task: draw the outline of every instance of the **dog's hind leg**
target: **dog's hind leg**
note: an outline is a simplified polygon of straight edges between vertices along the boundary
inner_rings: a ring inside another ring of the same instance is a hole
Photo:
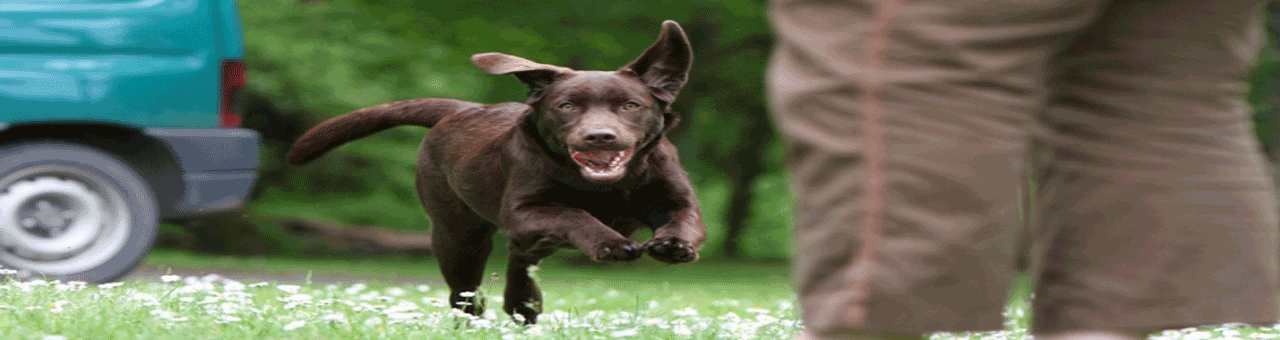
[[[420,199],[431,222],[432,251],[438,262],[443,276],[451,291],[449,301],[451,306],[473,315],[481,315],[484,310],[484,304],[478,290],[483,278],[483,273],[493,245],[492,238],[497,227],[474,213],[449,187],[444,176],[430,161],[423,156],[420,160],[417,176],[417,187]]]
[[[484,301],[478,290],[483,280],[483,273],[493,245],[492,239],[497,227],[475,213],[452,191],[443,172],[432,163],[425,144],[420,151],[416,175],[416,186],[420,200],[431,222],[432,251],[438,262],[443,276],[451,291],[449,301],[451,306],[469,314],[479,316],[484,312]]]
[[[433,253],[437,259],[443,276],[451,291],[449,298],[450,305],[467,313],[479,316],[484,312],[484,303],[478,289],[482,282],[484,269],[492,247],[492,237],[496,228],[491,224],[479,218],[462,206],[461,211],[451,212],[444,212],[437,210],[431,210]]]
[[[537,316],[542,312],[542,294],[533,277],[530,276],[529,268],[536,265],[544,258],[554,253],[556,249],[552,247],[543,248],[533,252],[523,252],[519,249],[512,247],[506,271],[507,280],[504,295],[503,310],[517,321],[526,325],[535,323]]]

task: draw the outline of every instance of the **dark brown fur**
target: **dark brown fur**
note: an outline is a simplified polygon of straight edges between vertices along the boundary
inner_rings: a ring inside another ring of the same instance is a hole
[[[577,71],[496,53],[477,54],[471,60],[479,68],[493,74],[513,74],[531,88],[526,103],[480,104],[441,98],[425,98],[394,102],[360,110],[323,122],[299,138],[287,158],[291,164],[303,164],[344,143],[399,125],[417,125],[431,128],[421,144],[416,176],[419,195],[432,223],[433,249],[451,291],[450,302],[457,308],[477,316],[484,310],[480,297],[463,297],[461,293],[478,291],[495,232],[500,229],[510,238],[504,311],[531,324],[541,310],[542,295],[526,269],[563,247],[573,247],[600,261],[633,261],[644,252],[665,263],[694,262],[706,234],[693,188],[680,164],[675,146],[663,135],[677,121],[669,106],[686,80],[693,53],[681,28],[674,21],[666,21],[659,39],[634,61],[617,71]],[[569,149],[589,152],[635,150],[621,177],[591,177],[570,155]],[[652,228],[655,236],[641,245],[627,237],[639,228]]]

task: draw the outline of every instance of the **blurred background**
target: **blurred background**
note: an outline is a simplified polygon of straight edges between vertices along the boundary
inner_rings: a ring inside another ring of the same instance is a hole
[[[670,137],[681,149],[683,163],[696,183],[710,233],[703,259],[739,259],[763,262],[785,261],[793,251],[790,196],[783,167],[782,144],[770,122],[763,90],[763,71],[773,39],[766,20],[765,0],[559,1],[260,0],[239,2],[246,38],[248,72],[243,126],[263,133],[261,175],[244,211],[164,223],[157,249],[200,254],[308,257],[429,256],[429,226],[412,186],[417,146],[427,129],[405,126],[348,144],[304,167],[287,166],[282,158],[294,139],[318,122],[360,108],[398,100],[423,97],[446,97],[485,103],[523,101],[526,88],[513,77],[488,75],[473,67],[468,58],[475,53],[499,52],[578,69],[614,70],[633,59],[656,38],[662,20],[676,20],[686,29],[696,54],[693,71],[673,109],[684,117]],[[1275,163],[1275,126],[1280,104],[1280,68],[1273,36],[1252,79],[1257,132]],[[590,263],[576,251],[565,251],[553,260],[579,264]],[[1272,3],[1270,18],[1280,20],[1280,9]],[[493,257],[500,258],[506,247],[498,246]],[[1273,33],[1280,34],[1276,20],[1271,20]]]

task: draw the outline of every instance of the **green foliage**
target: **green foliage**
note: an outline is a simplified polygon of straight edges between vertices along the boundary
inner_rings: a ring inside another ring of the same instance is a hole
[[[789,177],[782,166],[783,142],[775,141],[765,151],[765,156],[770,167],[764,175],[757,179],[752,188],[755,193],[752,216],[748,221],[748,226],[743,235],[743,251],[756,257],[771,258],[789,258],[795,248],[793,231],[794,220],[792,215],[795,199],[789,188]]]
[[[522,101],[527,89],[512,76],[490,76],[474,68],[468,60],[473,53],[500,52],[579,69],[616,69],[633,59],[656,38],[661,20],[676,20],[685,27],[695,49],[694,71],[675,108],[685,118],[671,138],[681,147],[682,161],[698,185],[710,238],[703,254],[715,254],[722,241],[733,180],[762,168],[764,173],[747,186],[754,194],[742,244],[747,257],[785,258],[792,252],[792,200],[783,168],[783,148],[770,123],[764,94],[764,67],[772,42],[763,0],[560,1],[556,2],[511,1],[505,2],[450,0],[429,2],[401,0],[333,0],[305,4],[292,0],[240,1],[249,53],[249,91],[270,100],[280,111],[313,113],[304,126],[360,108],[396,100],[424,97],[448,97],[487,103]],[[280,162],[286,145],[275,145],[264,154],[264,177],[247,211],[265,217],[320,217],[353,225],[376,225],[395,229],[423,231],[429,227],[412,186],[417,145],[425,129],[404,126],[348,144],[307,166],[291,167]],[[1272,141],[1278,101],[1276,75],[1280,69],[1274,49],[1268,49],[1253,79],[1255,89],[1250,98],[1257,111],[1259,138]]]
[[[360,108],[396,100],[423,97],[446,97],[490,103],[522,100],[527,89],[513,77],[494,77],[471,66],[469,55],[492,51],[518,55],[535,61],[586,69],[616,69],[640,54],[655,38],[662,20],[679,20],[690,33],[698,60],[724,58],[734,63],[720,67],[694,66],[713,77],[697,77],[682,93],[680,111],[686,113],[687,141],[686,163],[698,179],[713,239],[718,239],[724,214],[715,207],[723,205],[725,175],[715,165],[701,160],[733,148],[734,135],[744,136],[745,119],[765,125],[762,91],[763,59],[768,50],[768,32],[761,1],[670,1],[645,3],[580,1],[544,3],[508,2],[496,7],[489,2],[463,1],[435,2],[337,0],[310,4],[281,0],[241,2],[249,56],[249,91],[271,100],[278,110],[314,112],[310,124]],[[348,144],[308,166],[292,167],[280,164],[285,144],[264,153],[264,180],[247,210],[263,217],[322,217],[354,225],[375,225],[404,230],[423,230],[429,227],[413,190],[413,168],[417,144],[425,129],[405,126]],[[718,110],[720,102],[743,101],[735,98],[751,99],[738,105],[756,108],[753,114]],[[783,207],[774,203],[763,209],[776,216]],[[763,254],[781,258],[786,253],[764,248]],[[789,232],[788,224],[777,223],[768,228]],[[717,98],[716,93],[730,93],[734,98]],[[765,189],[781,192],[776,184]]]

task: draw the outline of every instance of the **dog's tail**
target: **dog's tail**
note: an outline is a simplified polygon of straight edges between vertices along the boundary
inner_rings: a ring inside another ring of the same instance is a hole
[[[309,130],[295,142],[287,157],[287,161],[293,165],[299,165],[310,161],[330,150],[350,141],[365,137],[390,128],[403,125],[415,125],[430,128],[445,118],[456,113],[482,106],[482,104],[445,98],[419,98],[388,103],[362,109],[327,120]]]

